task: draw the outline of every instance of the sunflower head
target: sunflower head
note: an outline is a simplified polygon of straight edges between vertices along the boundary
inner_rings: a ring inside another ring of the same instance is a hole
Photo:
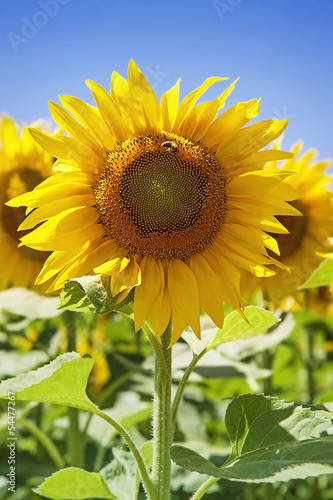
[[[244,275],[244,284],[252,291],[260,287],[274,307],[284,307],[291,304],[290,300],[286,301],[288,297],[292,298],[296,306],[302,306],[304,295],[298,289],[311,275],[323,259],[319,254],[327,254],[333,250],[329,239],[333,234],[333,200],[331,188],[333,178],[326,173],[330,160],[316,160],[317,151],[313,150],[306,150],[302,155],[302,142],[299,142],[292,147],[293,158],[281,163],[271,162],[266,166],[269,171],[288,171],[294,174],[283,182],[300,192],[300,198],[290,203],[301,213],[303,217],[277,216],[278,219],[288,231],[287,233],[270,233],[278,242],[280,254],[276,259],[290,268],[290,272],[278,267],[274,267],[276,274],[268,279],[264,280]]]
[[[223,78],[209,78],[179,103],[179,81],[158,101],[148,82],[135,63],[131,60],[127,80],[113,72],[110,93],[94,82],[87,81],[97,105],[89,105],[74,97],[60,96],[63,106],[51,102],[51,111],[55,120],[70,136],[55,137],[35,129],[31,131],[37,142],[58,159],[57,164],[58,173],[30,193],[21,196],[10,202],[11,206],[26,206],[33,211],[20,228],[30,229],[43,222],[40,226],[22,238],[22,244],[37,250],[53,251],[36,282],[41,283],[51,280],[49,291],[60,289],[66,280],[94,272],[109,275],[112,295],[120,302],[133,290],[135,326],[138,331],[148,319],[159,340],[172,317],[173,330],[171,344],[177,340],[188,323],[200,338],[199,310],[203,309],[220,328],[223,323],[223,300],[242,313],[243,304],[240,288],[240,269],[246,269],[260,277],[274,274],[270,266],[275,261],[269,252],[278,252],[276,240],[266,232],[285,231],[274,215],[291,216],[299,212],[287,202],[299,196],[290,185],[282,182],[289,172],[263,169],[267,161],[291,158],[292,154],[276,150],[261,150],[280,134],[287,124],[286,120],[269,120],[247,125],[259,112],[259,100],[241,102],[221,114],[226,99],[234,87],[235,81],[214,100],[197,104],[198,100],[211,85]]]
[[[25,209],[21,207],[12,208],[6,205],[9,200],[30,191],[52,174],[52,168],[54,161],[54,157],[48,153],[33,140],[27,127],[23,126],[20,135],[13,119],[3,116],[0,125],[0,227],[2,238],[0,249],[0,289],[2,290],[10,286],[34,287],[34,282],[42,267],[49,253],[37,251],[27,247],[18,247],[21,238],[27,231],[18,231],[18,228],[25,218]]]

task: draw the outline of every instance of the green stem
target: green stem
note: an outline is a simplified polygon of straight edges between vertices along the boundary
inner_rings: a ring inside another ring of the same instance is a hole
[[[66,310],[65,310],[62,315],[67,332],[67,351],[69,352],[76,351],[76,313],[72,311]]]
[[[19,425],[20,425],[28,431],[35,436],[39,443],[41,443],[49,455],[58,470],[65,466],[65,463],[58,449],[46,434],[32,422],[20,417],[17,421]]]
[[[316,363],[315,355],[314,350],[314,330],[308,325],[306,325],[306,333],[305,331],[306,339],[306,349],[307,347],[306,360],[307,378],[308,394],[309,404],[313,403],[315,399],[316,393],[316,384],[314,375],[314,371]]]
[[[42,423],[42,419],[43,407],[41,403],[39,403],[36,408],[35,420],[35,424],[37,428],[41,429]],[[42,452],[42,443],[39,441],[37,441],[37,455],[39,456]]]
[[[156,357],[157,355],[160,361],[161,365],[167,372],[167,368],[164,357],[162,345],[159,343],[156,336],[148,324],[149,323],[145,323],[142,329],[143,329],[154,350],[155,354]]]
[[[154,495],[154,489],[153,484],[148,472],[142,456],[139,451],[132,438],[125,428],[120,424],[94,405],[92,409],[92,412],[99,416],[115,428],[125,441],[130,449],[136,461],[141,477],[143,485],[146,491],[148,500],[156,500],[156,497]]]
[[[134,370],[130,370],[132,371],[127,372],[118,378],[103,391],[97,399],[97,403],[96,403],[99,407],[103,406],[104,402],[117,391],[118,388],[135,374],[137,372]],[[83,440],[84,444],[86,442],[87,432],[92,418],[92,414],[89,414],[86,421],[85,425],[82,431]]]
[[[79,409],[69,407],[68,410],[69,422],[68,445],[71,466],[79,467],[83,467],[84,463],[84,448],[79,425]],[[63,314],[63,318],[67,333],[67,351],[69,352],[76,351],[76,313],[71,311],[66,310]]]
[[[176,420],[179,407],[185,388],[190,376],[201,357],[205,354],[206,350],[204,350],[198,355],[194,356],[191,362],[186,369],[182,378],[179,384],[173,401],[172,408],[172,421],[173,429],[175,428]]]
[[[162,345],[158,342],[156,337],[147,324],[143,328],[152,344],[155,354],[154,393],[153,426],[153,458],[152,477],[154,485],[154,500],[170,500],[171,466],[171,458],[170,451],[173,436],[171,406],[171,370],[172,350],[168,347],[170,343],[172,330],[172,322],[170,321],[169,325],[161,337]]]
[[[213,477],[209,477],[199,488],[192,497],[191,500],[199,500],[203,497],[205,493],[207,493],[211,486],[217,482],[220,478]]]

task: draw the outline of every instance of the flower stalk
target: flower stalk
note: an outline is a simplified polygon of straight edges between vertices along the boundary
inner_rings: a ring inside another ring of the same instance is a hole
[[[155,354],[154,393],[153,424],[153,459],[152,476],[155,494],[154,500],[169,500],[170,496],[171,466],[171,459],[170,450],[172,443],[173,433],[171,403],[171,375],[172,349],[168,348],[171,339],[172,324],[171,320],[161,339],[161,345],[157,342],[152,340],[151,332],[147,324],[144,331],[148,332],[148,337],[152,342]]]

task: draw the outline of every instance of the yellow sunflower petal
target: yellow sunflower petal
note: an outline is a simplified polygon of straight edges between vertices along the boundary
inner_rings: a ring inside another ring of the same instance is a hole
[[[136,111],[134,103],[131,101],[131,97],[129,84],[126,79],[122,77],[117,73],[113,71],[111,82],[111,96],[115,103],[116,103],[116,107],[119,106],[123,107],[127,112],[128,116],[132,123],[132,127],[135,133],[139,134],[144,132],[145,128]]]
[[[222,149],[222,145],[227,144],[236,133],[253,118],[259,113],[259,104],[260,100],[253,99],[253,100],[236,104],[222,114],[212,123],[210,125],[205,135],[202,139],[203,143],[208,147],[213,147],[218,144]]]
[[[99,159],[94,154],[89,147],[79,142],[73,138],[62,136],[52,136],[51,134],[47,134],[37,129],[30,128],[30,132],[39,145],[51,154],[65,160],[72,160],[85,166],[91,165],[93,167],[97,167],[101,164],[103,159]]]
[[[137,332],[142,327],[148,315],[150,309],[160,293],[162,285],[161,280],[162,271],[160,269],[161,264],[150,257],[146,256],[145,255],[140,265],[142,276],[141,286],[136,288],[134,298],[134,307],[135,329]]]
[[[129,87],[132,99],[136,103],[141,107],[146,120],[146,126],[148,130],[153,129],[159,129],[161,122],[161,109],[158,100],[149,83],[143,74],[133,60],[131,60],[128,69],[128,77]]]
[[[255,123],[257,124],[241,129],[229,145],[222,144],[218,146],[217,153],[222,163],[223,164],[228,164],[228,161],[237,161],[257,152],[279,136],[287,126],[288,120],[280,120],[275,119]]]
[[[93,94],[102,116],[110,131],[115,138],[120,142],[124,141],[129,135],[129,127],[127,117],[124,109],[119,104],[116,106],[109,93],[102,87],[94,82],[87,80],[86,82]]]
[[[96,242],[91,245],[86,245],[81,252],[69,261],[68,261],[51,285],[53,289],[57,290],[57,289],[61,288],[63,282],[69,279],[82,276],[91,272],[91,271],[99,262],[104,261],[110,258],[117,247],[116,243],[112,240],[108,240],[101,243],[100,242]]]
[[[116,145],[116,140],[112,135],[107,125],[98,111],[98,109],[88,104],[77,98],[71,96],[61,95],[60,100],[63,105],[85,126],[90,133],[94,134],[105,147],[107,150],[113,150]]]
[[[88,241],[93,241],[104,234],[104,229],[100,226],[94,225],[98,218],[98,213],[94,208],[88,207],[77,207],[69,209],[45,222],[31,233],[21,238],[22,244],[26,244],[38,250],[65,250],[73,246],[74,241],[76,247],[80,247]],[[87,234],[82,230],[86,228]]]
[[[190,325],[197,337],[200,338],[199,305],[199,298],[198,285],[194,274],[186,264],[177,259],[175,259],[169,263],[168,276],[168,285],[172,306],[172,311],[178,314],[181,319]],[[183,332],[178,331],[179,335]]]
[[[178,79],[176,85],[162,95],[161,101],[161,105],[162,119],[163,128],[167,130],[172,130],[176,117],[178,108],[179,100],[179,84],[182,79]]]
[[[126,267],[117,274],[113,275],[111,278],[111,294],[114,296],[125,290],[130,290],[134,287],[140,285],[141,281],[141,270],[138,264],[135,256],[130,259],[130,260]]]
[[[207,261],[202,255],[198,254],[191,258],[189,266],[196,278],[198,284],[199,294],[199,298],[202,309],[206,312],[218,327],[222,329],[224,318],[223,302],[222,297],[223,297],[222,288],[219,278]]]
[[[57,199],[51,203],[49,203],[43,207],[38,208],[33,211],[19,226],[18,230],[21,231],[34,228],[38,224],[42,222],[56,214],[59,207],[59,203]],[[88,195],[80,195],[69,197],[63,200],[62,205],[62,209],[65,210],[77,207],[84,206],[89,206],[94,204],[95,200],[92,194]]]
[[[103,155],[103,149],[94,137],[82,126],[63,108],[58,104],[53,102],[49,102],[49,105],[52,116],[55,121],[61,128],[65,130],[74,138],[78,141],[90,147],[93,152],[98,155]]]
[[[165,271],[163,268],[162,264],[158,263],[159,265],[160,280],[161,286],[160,292],[155,301],[152,305],[148,314],[148,318],[153,329],[159,341],[161,342],[161,336],[165,331],[169,323],[171,315],[171,301],[167,283],[167,278],[165,275]]]
[[[128,258],[124,257],[115,257],[110,260],[99,266],[94,268],[94,272],[98,274],[105,274],[111,276],[115,274],[120,272],[126,268],[130,262]]]
[[[206,90],[212,85],[218,81],[224,80],[229,78],[210,77],[199,87],[193,91],[186,97],[182,100],[179,106],[174,126],[174,130],[177,131],[185,117],[188,115],[197,101]]]

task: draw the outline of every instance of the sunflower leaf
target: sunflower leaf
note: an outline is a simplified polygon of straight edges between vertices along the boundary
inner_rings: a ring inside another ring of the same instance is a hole
[[[94,360],[88,355],[81,356],[73,352],[64,354],[40,368],[26,373],[19,374],[17,377],[2,381],[0,384],[0,398],[4,399],[8,398],[8,393],[15,393],[16,400],[32,401],[43,402],[74,407],[94,412],[96,408],[86,395],[85,390],[90,372],[93,366]]]
[[[236,311],[231,312],[226,318],[222,329],[219,329],[215,337],[206,349],[211,349],[224,343],[249,337],[258,334],[267,332],[268,329],[278,322],[278,319],[270,312],[262,308],[254,306],[247,306],[244,312],[249,322],[248,324]]]
[[[225,422],[232,446],[231,454],[225,463],[219,468],[210,461],[193,451],[180,445],[172,446],[172,459],[181,467],[188,470],[210,475],[219,478],[249,482],[266,482],[285,481],[319,475],[333,472],[333,429],[332,420],[321,412],[316,411],[262,395],[254,395],[248,394],[233,399],[227,409]]]
[[[96,275],[92,276],[85,276],[73,279],[67,281],[60,297],[60,302],[59,309],[65,309],[86,312],[92,311],[102,315],[112,311],[119,311],[128,314],[133,313],[130,304],[132,300],[132,294],[129,294],[126,299],[117,304],[116,298],[111,295],[110,286],[110,277],[105,275]]]
[[[208,351],[220,345],[228,342],[246,338],[259,334],[266,333],[269,328],[279,321],[271,312],[256,306],[247,306],[244,311],[245,315],[250,323],[247,323],[237,311],[233,311],[226,316],[222,329],[210,329],[202,332],[202,339],[198,340],[196,336],[191,332],[184,332],[182,336],[190,346],[195,355],[201,354],[204,350]]]
[[[54,500],[79,500],[95,498],[114,500],[117,498],[109,489],[104,479],[99,473],[89,472],[79,468],[71,467],[58,471],[44,481],[40,486],[33,490],[36,493],[44,497]]]
[[[330,284],[333,278],[333,259],[327,259],[322,262],[315,270],[305,283],[301,285],[300,289],[305,289],[322,286],[326,286]]]

